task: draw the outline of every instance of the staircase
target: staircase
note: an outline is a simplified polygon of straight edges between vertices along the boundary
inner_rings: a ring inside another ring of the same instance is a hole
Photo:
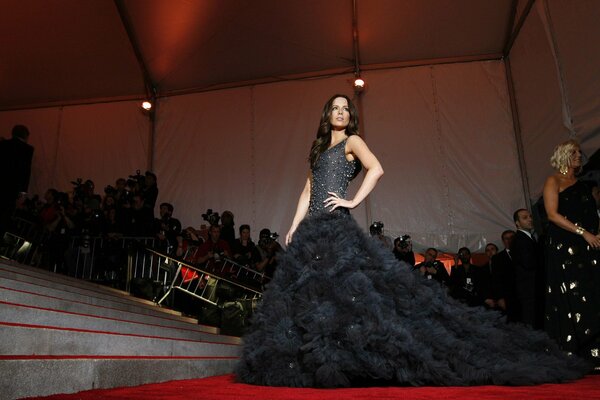
[[[180,379],[189,379],[231,373],[240,353],[240,338],[220,335],[217,328],[199,325],[195,319],[184,317],[174,311],[158,307],[152,302],[133,297],[122,291],[19,264],[8,260],[0,260],[0,369],[0,398],[7,399],[75,392],[92,389],[129,386]]]

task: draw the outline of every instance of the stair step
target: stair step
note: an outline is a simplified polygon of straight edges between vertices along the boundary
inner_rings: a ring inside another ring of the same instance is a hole
[[[86,358],[82,357],[46,358],[24,357],[17,359],[6,359],[0,356],[0,392],[3,399],[9,400],[35,396],[44,396],[61,393],[75,393],[84,390],[132,386],[176,380],[200,378],[231,373],[238,359],[229,358],[216,358],[154,357],[138,358],[92,357]]]
[[[112,288],[87,281],[85,281],[28,266],[7,264],[4,260],[0,265],[0,278],[4,278],[27,282],[38,285],[41,287],[50,287],[95,298],[115,301],[120,303],[138,307],[142,310],[147,310],[151,312],[158,312],[158,310],[165,314],[170,314],[180,318],[191,319],[186,317],[182,317],[180,313],[176,311],[164,308],[157,308],[155,303],[148,300],[138,298],[118,289]]]
[[[3,279],[0,283],[0,301],[32,306],[43,304],[45,308],[58,309],[82,314],[116,318],[145,323],[184,328],[212,334],[217,332],[217,328],[194,324],[194,319],[182,319],[175,316],[157,311],[152,312],[138,307],[104,299],[100,299],[49,287],[42,287],[26,282],[9,279]]]
[[[241,342],[238,337],[219,335],[197,331],[192,325],[190,329],[158,324],[143,323],[120,318],[107,317],[73,312],[37,306],[24,305],[0,301],[0,322],[16,324],[23,323],[44,326],[50,326],[83,330],[107,331],[115,333],[145,335],[198,340],[213,340],[218,337],[221,341],[235,344]]]
[[[218,336],[215,341],[210,341],[141,335],[121,334],[105,331],[78,330],[70,328],[50,327],[22,324],[0,324],[0,335],[3,339],[0,343],[0,353],[4,356],[30,355],[43,356],[84,355],[115,356],[176,356],[215,357],[219,356],[238,357],[241,348],[236,344],[219,342]]]

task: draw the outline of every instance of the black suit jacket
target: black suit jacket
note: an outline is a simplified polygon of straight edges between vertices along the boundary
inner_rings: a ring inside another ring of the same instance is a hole
[[[34,149],[32,146],[16,138],[5,140],[0,140],[0,184],[2,187],[2,197],[12,197],[12,201],[16,200],[16,195],[20,192],[27,192],[31,173],[31,166]]]
[[[537,271],[541,269],[541,265],[543,261],[542,253],[542,249],[539,244],[522,231],[518,230],[516,233],[511,246],[512,258],[517,271]]]
[[[463,264],[457,266],[453,266],[450,275],[450,287],[449,294],[453,297],[471,306],[479,306],[484,305],[484,301],[491,297],[489,269],[485,266],[482,267],[474,265],[470,265],[468,273]]]
[[[541,314],[542,310],[543,298],[542,289],[543,291],[543,250],[541,246],[524,232],[519,230],[515,235],[511,247],[511,253],[515,269],[515,281],[516,295],[521,307],[521,315],[522,321],[536,327],[540,327],[543,317]]]
[[[514,296],[514,264],[506,248],[492,257],[491,262],[492,295],[495,300],[501,299],[505,299],[505,300]]]

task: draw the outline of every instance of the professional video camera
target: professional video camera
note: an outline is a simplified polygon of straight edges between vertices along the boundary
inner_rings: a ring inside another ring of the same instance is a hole
[[[85,193],[83,180],[82,178],[78,178],[74,181],[70,181],[73,186],[73,196],[78,198],[82,198],[85,197]]]
[[[371,224],[369,229],[371,236],[375,236],[382,235],[384,226],[383,222],[379,221],[376,221]]]
[[[145,178],[144,175],[142,175],[140,170],[138,168],[135,175],[129,175],[126,184],[129,188],[133,189],[138,184],[140,188],[144,186],[145,182]]]
[[[265,228],[260,231],[258,245],[264,248],[266,248],[270,246],[273,242],[276,242],[279,237],[279,235],[275,232],[271,232],[269,229]]]
[[[213,212],[213,210],[209,208],[210,209],[207,209],[206,213],[202,214],[202,218],[210,224],[211,226],[218,225],[220,220],[220,217],[218,212]]]
[[[401,249],[406,249],[410,247],[411,245],[411,236],[409,235],[404,235],[397,238],[398,244]]]

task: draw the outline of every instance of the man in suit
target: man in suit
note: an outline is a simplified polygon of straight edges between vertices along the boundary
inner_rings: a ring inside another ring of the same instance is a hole
[[[488,271],[486,268],[471,264],[471,253],[468,248],[462,247],[458,252],[455,261],[455,265],[451,268],[449,295],[470,306],[484,306],[489,307],[489,299],[491,299],[490,278]]]
[[[516,295],[519,302],[520,312],[520,321],[529,325],[536,329],[543,329],[543,293],[539,292],[544,286],[540,284],[543,278],[543,252],[533,233],[533,219],[531,213],[525,209],[518,209],[513,216],[517,231],[511,246],[511,254],[515,269],[515,281]]]
[[[424,254],[424,262],[417,264],[414,268],[414,270],[417,270],[424,276],[428,279],[434,279],[441,283],[445,287],[449,286],[450,277],[444,265],[441,261],[437,260],[438,253],[437,249],[433,248],[428,248]]]
[[[516,309],[516,301],[514,293],[514,268],[511,254],[510,253],[510,247],[516,233],[511,230],[505,230],[501,236],[504,249],[491,257],[490,264],[492,287],[492,297],[495,302],[498,309],[505,313],[509,322],[513,322],[518,320]]]
[[[11,139],[5,140],[0,140],[0,240],[2,240],[15,207],[15,202],[20,192],[27,192],[30,178],[32,158],[34,150],[32,146],[27,143],[29,136],[29,130],[23,125],[15,125],[12,130],[12,135]]]

